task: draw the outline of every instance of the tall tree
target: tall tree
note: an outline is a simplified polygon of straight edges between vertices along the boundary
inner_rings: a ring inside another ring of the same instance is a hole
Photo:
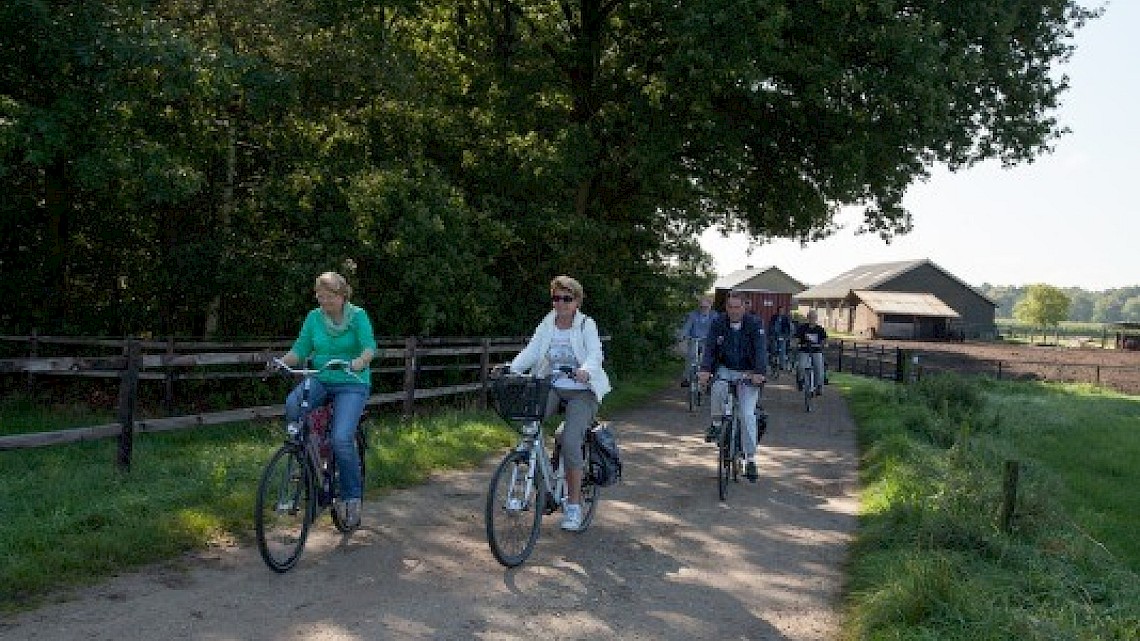
[[[1036,284],[1029,286],[1025,297],[1018,302],[1013,310],[1014,316],[1019,321],[1043,328],[1055,327],[1062,321],[1068,318],[1070,301],[1069,297],[1059,288],[1044,284]]]

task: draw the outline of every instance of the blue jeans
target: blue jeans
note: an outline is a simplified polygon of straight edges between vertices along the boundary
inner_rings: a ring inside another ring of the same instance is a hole
[[[370,391],[369,385],[357,383],[324,384],[313,378],[309,394],[309,408],[317,408],[331,397],[333,408],[331,431],[331,445],[339,473],[340,495],[345,500],[362,498],[363,491],[355,439],[355,430],[364,410]],[[304,381],[286,397],[285,416],[287,421],[298,421],[301,417],[301,399]]]

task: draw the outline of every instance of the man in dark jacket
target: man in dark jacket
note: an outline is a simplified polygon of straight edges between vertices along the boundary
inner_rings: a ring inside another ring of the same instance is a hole
[[[723,418],[721,413],[728,386],[744,378],[748,384],[738,387],[744,433],[742,439],[746,462],[745,475],[752,483],[757,481],[755,457],[758,439],[756,410],[767,372],[767,342],[762,322],[754,315],[746,315],[743,298],[731,292],[725,302],[725,313],[714,320],[708,332],[699,376],[702,385],[706,385],[715,372],[716,379],[712,387],[710,403],[712,423],[706,433],[706,442],[716,441]]]

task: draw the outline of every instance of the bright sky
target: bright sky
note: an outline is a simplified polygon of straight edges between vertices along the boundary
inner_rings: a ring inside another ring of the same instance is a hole
[[[1076,33],[1076,51],[1068,64],[1059,69],[1071,79],[1056,116],[1072,132],[1056,141],[1054,153],[1005,171],[995,162],[954,174],[936,167],[929,182],[912,185],[904,201],[913,218],[913,231],[886,244],[875,235],[854,235],[860,216],[857,211],[841,214],[839,221],[847,227],[831,238],[801,248],[797,242],[783,241],[761,246],[749,256],[744,236],[725,238],[714,230],[702,235],[702,246],[713,255],[719,276],[742,268],[774,266],[810,287],[862,264],[927,258],[970,285],[1024,285],[1039,283],[1097,291],[1140,284],[1140,73],[1140,0],[1113,0],[1102,17]]]

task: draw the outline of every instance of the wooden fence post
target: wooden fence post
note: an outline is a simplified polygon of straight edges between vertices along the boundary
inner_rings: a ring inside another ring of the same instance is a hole
[[[403,415],[406,418],[413,416],[416,381],[417,363],[417,340],[415,336],[408,336],[405,340],[405,357],[404,390],[405,394]]]
[[[120,387],[118,413],[118,420],[121,426],[118,443],[117,464],[120,471],[127,472],[130,468],[131,454],[133,446],[133,418],[136,404],[139,373],[141,362],[141,344],[135,339],[131,338],[127,340],[126,350],[127,364],[120,377]]]
[[[482,351],[480,357],[480,379],[481,391],[479,395],[479,409],[486,409],[487,405],[488,380],[490,364],[490,340],[484,337],[481,342]]]
[[[38,356],[38,336],[36,328],[33,328],[31,332],[29,350],[29,358],[35,358]],[[35,375],[29,371],[26,378],[27,390],[28,394],[30,395],[34,394],[35,388]]]
[[[1012,531],[1012,527],[1017,495],[1017,490],[1019,471],[1019,464],[1015,461],[1006,460],[1004,468],[1003,491],[1003,499],[1000,520],[1000,524],[1002,531],[1009,533]]]
[[[174,357],[174,336],[169,336],[167,340],[167,348],[166,352],[167,360],[167,364],[165,368],[164,389],[164,403],[167,416],[173,416],[174,406],[174,386],[175,368],[169,364]]]
[[[909,367],[909,351],[902,348],[896,348],[895,381],[898,383],[907,383]]]

